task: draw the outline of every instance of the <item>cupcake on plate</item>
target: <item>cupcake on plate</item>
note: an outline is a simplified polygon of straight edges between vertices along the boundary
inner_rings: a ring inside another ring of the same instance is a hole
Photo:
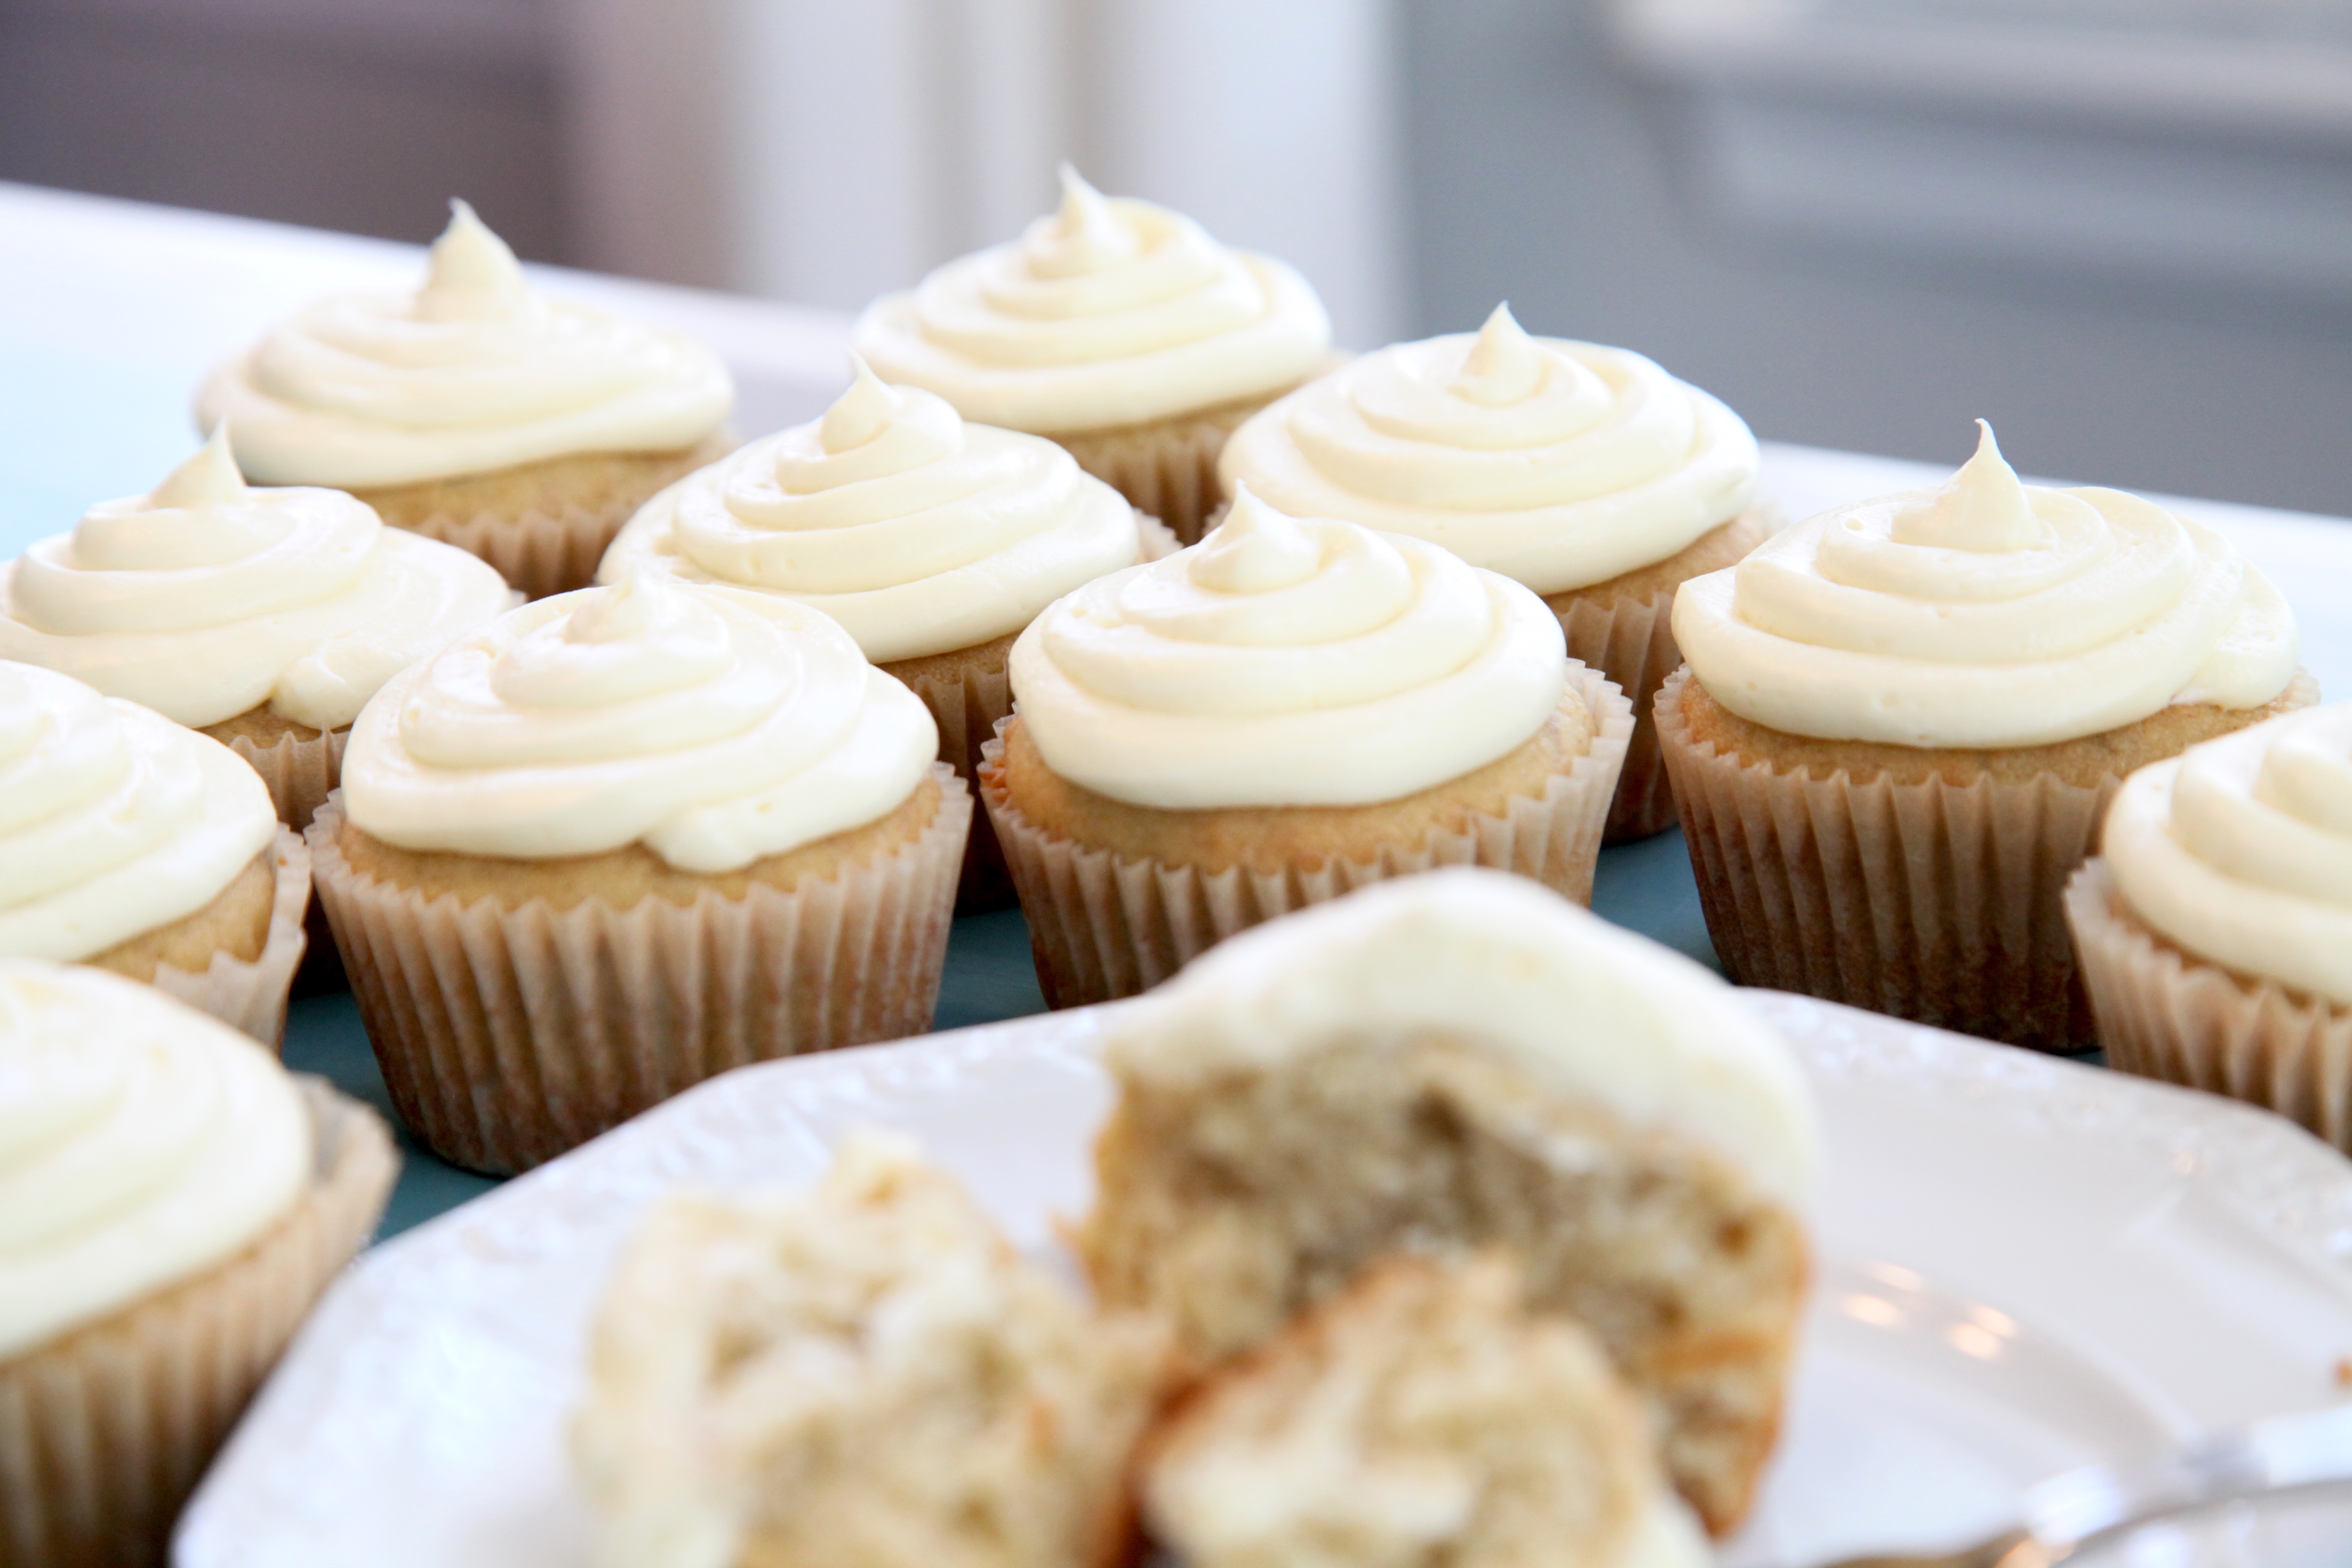
[[[2066,880],[2095,849],[2099,821],[2126,774],[2198,742],[2315,701],[2290,611],[2273,586],[2213,529],[2109,489],[2052,489],[2021,484],[1985,426],[1977,454],[1944,487],[1878,498],[1826,512],[1776,536],[1735,568],[1692,580],[1680,588],[1672,620],[1687,664],[1659,694],[1656,721],[1712,940],[1730,976],[2042,1049],[2086,1050],[2095,1037],[2060,903]]]
[[[40,541],[0,569],[0,657],[55,668],[204,732],[231,748],[265,780],[278,816],[299,831],[334,786],[349,727],[364,703],[392,674],[509,607],[515,597],[494,570],[463,551],[384,527],[366,504],[333,489],[250,487],[240,475],[224,428],[147,495],[99,503],[70,531]]]
[[[232,426],[244,474],[262,485],[331,487],[352,492],[391,523],[474,552],[530,598],[586,585],[610,541],[638,506],[667,484],[731,449],[732,380],[712,351],[686,336],[532,292],[513,253],[459,201],[449,226],[431,250],[425,281],[415,293],[343,295],[318,300],[214,372],[195,405],[202,426]]]
[[[699,1080],[748,1061],[923,1033],[930,1020],[971,804],[964,784],[936,758],[937,731],[919,699],[868,664],[835,622],[787,598],[718,595],[642,579],[534,602],[466,637],[387,683],[354,725],[341,788],[309,830],[319,891],[396,1109],[424,1141],[454,1163],[500,1173],[537,1165]]]
[[[1633,726],[1629,706],[1612,683],[1565,657],[1558,621],[1531,591],[1426,542],[1334,520],[1289,518],[1243,492],[1208,539],[1163,561],[1101,577],[1050,607],[1014,643],[1009,670],[1017,711],[986,749],[981,788],[1026,914],[1045,998],[1062,1007],[1143,991],[1234,931],[1370,882],[1461,862],[1513,870],[1589,903],[1601,827]]]
[[[45,668],[0,661],[0,955],[88,963],[152,984],[275,1048],[281,1037],[289,987],[305,949],[304,916],[310,895],[309,856],[299,838],[278,821],[260,779],[225,746],[154,713]]]
[[[2281,1112],[2352,1152],[2352,704],[2295,711],[2203,743],[2131,775],[2106,814],[2102,857],[2089,862],[2067,887],[2066,909],[2109,1066],[2245,1100]]]
[[[1225,439],[1245,417],[1319,370],[1330,355],[1329,320],[1313,289],[1291,268],[1272,258],[1225,249],[1190,219],[1141,200],[1103,197],[1065,165],[1059,213],[1034,223],[1021,239],[947,263],[909,292],[883,296],[858,321],[853,344],[885,381],[921,386],[944,397],[969,420],[1054,437],[1085,467],[1191,543],[1219,500],[1214,465]]]
[[[0,958],[0,1562],[32,1568],[161,1568],[182,1503],[319,1296],[373,1233],[397,1172],[388,1131],[373,1112],[314,1079],[292,1077],[249,1038],[150,989],[93,968]]]
[[[604,559],[598,579],[611,584],[638,574],[731,593],[789,598],[823,611],[845,626],[868,658],[923,699],[940,730],[942,757],[969,782],[995,723],[1012,711],[1006,668],[1013,640],[1048,604],[1092,579],[1174,550],[1165,528],[1136,512],[1114,489],[1081,471],[1066,451],[1045,438],[966,423],[947,402],[920,389],[887,387],[859,361],[852,385],[821,418],[755,442],[663,491],[631,521]],[[978,823],[968,856],[963,902],[973,907],[1011,901],[993,837]]]
[[[1609,677],[1633,701],[1637,722],[1606,833],[1611,842],[1654,834],[1675,820],[1650,712],[1657,689],[1680,662],[1668,614],[1680,583],[1736,563],[1764,536],[1754,501],[1759,453],[1748,426],[1725,405],[1627,350],[1528,335],[1501,304],[1479,331],[1399,344],[1357,359],[1278,400],[1236,430],[1218,463],[1226,490],[1245,485],[1263,501],[1291,515],[1333,517],[1426,540],[1534,589],[1561,621],[1569,656]]]
[[[1811,1270],[1805,1214],[1821,1166],[1820,1133],[1803,1077],[1782,1044],[1719,980],[1685,958],[1600,920],[1521,879],[1456,868],[1369,889],[1242,936],[1118,1016],[1103,1051],[1118,1095],[1095,1147],[1096,1201],[1074,1238],[1104,1305],[1161,1313],[1213,1392],[1238,1356],[1289,1354],[1281,1339],[1302,1312],[1336,1300],[1400,1252],[1454,1263],[1497,1251],[1517,1266],[1528,1310],[1580,1321],[1641,1402],[1666,1477],[1717,1535],[1737,1527],[1775,1443]]]

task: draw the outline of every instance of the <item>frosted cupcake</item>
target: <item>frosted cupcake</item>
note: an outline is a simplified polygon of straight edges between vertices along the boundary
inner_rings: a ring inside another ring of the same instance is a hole
[[[1637,724],[1607,829],[1611,841],[1651,835],[1674,823],[1674,805],[1659,761],[1651,710],[1657,689],[1680,662],[1668,616],[1679,584],[1736,563],[1764,535],[1753,505],[1759,454],[1748,426],[1725,405],[1629,351],[1527,335],[1502,304],[1479,331],[1395,345],[1353,361],[1278,400],[1236,430],[1218,463],[1226,491],[1244,484],[1266,504],[1297,516],[1333,517],[1426,540],[1534,589],[1561,621],[1569,656],[1609,677],[1633,703]]]
[[[273,1047],[281,1037],[289,991],[305,948],[304,914],[310,897],[309,857],[299,837],[278,822],[262,782],[226,747],[151,711],[40,668],[0,662],[0,955],[88,963],[152,984]]]
[[[935,726],[913,694],[867,664],[835,622],[786,598],[724,595],[642,579],[526,605],[393,679],[362,711],[346,754],[343,785],[309,830],[319,889],[396,1109],[442,1156],[474,1169],[509,1173],[543,1162],[704,1078],[752,1060],[922,1033],[930,1020],[971,803],[963,783],[936,757]]]
[[[1048,439],[964,422],[946,401],[919,389],[886,387],[860,361],[853,384],[821,418],[751,444],[656,496],[623,531],[598,574],[609,584],[638,574],[731,593],[789,598],[823,611],[848,630],[867,658],[923,699],[940,730],[942,757],[969,781],[995,723],[1012,711],[1005,668],[1014,637],[1050,603],[1087,581],[1173,550],[1173,539]],[[964,882],[967,904],[1010,901],[993,839],[979,823]]]
[[[946,264],[910,292],[883,296],[860,317],[853,344],[885,381],[921,386],[944,397],[970,420],[1049,437],[1187,543],[1196,540],[1218,500],[1214,464],[1228,436],[1248,416],[1320,369],[1330,351],[1330,323],[1315,292],[1289,266],[1265,257],[1226,250],[1190,219],[1144,201],[1101,196],[1065,165],[1060,212],[1033,224],[1022,238]]]
[[[336,296],[315,302],[214,373],[197,397],[197,418],[206,429],[229,423],[246,477],[265,485],[331,487],[354,493],[389,522],[472,552],[531,598],[586,585],[614,533],[646,499],[732,447],[724,426],[734,402],[731,378],[714,353],[686,336],[531,292],[511,251],[457,201],[450,225],[431,250],[425,282],[414,293]]]
[[[981,786],[1026,913],[1045,995],[1057,1007],[1134,994],[1162,980],[1203,949],[1240,930],[1372,881],[1458,862],[1513,870],[1589,903],[1601,827],[1633,723],[1629,707],[1612,683],[1564,656],[1558,621],[1529,590],[1423,542],[1332,520],[1293,520],[1242,492],[1209,539],[1168,559],[1100,578],[1047,609],[1014,644],[1009,672],[1017,710],[987,750]]]
[[[263,777],[280,819],[300,830],[334,784],[349,727],[363,704],[392,674],[509,607],[514,597],[495,571],[462,551],[384,527],[366,504],[335,489],[250,488],[240,476],[224,427],[151,493],[94,506],[71,531],[41,541],[0,569],[0,656],[59,670],[224,742]]]
[[[373,1232],[397,1171],[387,1130],[373,1112],[313,1079],[294,1079],[250,1039],[149,989],[96,969],[0,958],[0,1562],[28,1565],[163,1565],[180,1507],[314,1302]]]
[[[2352,704],[2296,711],[2206,742],[2131,775],[2107,812],[2102,857],[2088,863],[2067,888],[2066,908],[2109,1066],[2247,1100],[2283,1113],[2352,1152]]]
[[[1656,721],[1716,952],[1736,981],[1794,990],[2040,1049],[2088,1049],[2095,1033],[2060,906],[2064,882],[2095,848],[2099,821],[2126,774],[2198,742],[2315,701],[2289,610],[2274,588],[2214,531],[2119,490],[2026,487],[2002,459],[1987,426],[1977,454],[1943,488],[1890,495],[1822,514],[1769,541],[1736,568],[1692,580],[1678,592],[1673,628],[1688,662],[1658,697]]]

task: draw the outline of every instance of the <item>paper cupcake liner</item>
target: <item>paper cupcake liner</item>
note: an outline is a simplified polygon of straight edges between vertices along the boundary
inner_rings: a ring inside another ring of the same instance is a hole
[[[2104,859],[2092,859],[2068,883],[2063,902],[2109,1067],[2239,1100],[2284,1114],[2347,1152],[2352,1152],[2352,1007],[2330,1003],[2196,958],[2161,939],[2128,908]]]
[[[912,841],[831,879],[804,879],[793,892],[756,885],[739,900],[707,891],[688,907],[650,897],[624,910],[593,900],[560,913],[540,900],[510,910],[489,900],[435,899],[353,872],[334,842],[342,820],[339,796],[321,810],[310,836],[319,889],[395,1108],[407,1126],[441,1157],[473,1170],[509,1174],[543,1163],[696,1083],[748,1062],[922,1034],[936,1005],[958,870],[972,808],[969,791],[944,764],[932,765],[941,801],[933,821]]]
[[[317,808],[340,782],[340,764],[350,732],[348,727],[325,731],[307,742],[287,732],[267,749],[239,734],[223,742],[255,769],[267,785],[281,822],[289,824],[298,833],[307,827]]]
[[[1662,761],[1653,709],[1659,689],[1682,660],[1669,624],[1675,594],[1670,590],[1651,599],[1621,598],[1607,606],[1578,599],[1552,607],[1565,635],[1568,657],[1603,673],[1623,691],[1633,707],[1635,721],[1624,767],[1608,816],[1603,843],[1615,843],[1652,837],[1675,824],[1675,803]]]
[[[1615,686],[1596,671],[1571,665],[1571,685],[1599,720],[1591,743],[1566,772],[1551,777],[1541,797],[1513,797],[1503,816],[1478,815],[1465,833],[1433,833],[1417,845],[1383,846],[1375,858],[1262,874],[1234,867],[1214,874],[1147,857],[1129,858],[1047,833],[1012,804],[1003,783],[1001,738],[989,741],[981,774],[981,795],[1003,845],[1028,924],[1037,972],[1048,1005],[1060,1009],[1137,994],[1170,977],[1200,952],[1244,929],[1376,882],[1452,865],[1475,865],[1517,872],[1589,907],[1604,819],[1633,728],[1630,706]]]
[[[442,511],[402,524],[411,531],[461,549],[491,564],[510,585],[532,600],[592,585],[602,557],[637,507],[632,503],[551,513],[535,510],[510,517],[484,513],[463,517]]]
[[[1208,519],[1223,502],[1215,466],[1224,445],[1238,426],[1281,393],[1255,402],[1232,405],[1144,425],[1055,436],[1054,439],[1072,454],[1084,469],[1119,490],[1136,509],[1160,520],[1182,547],[1199,542]]]
[[[210,1269],[8,1361],[0,1362],[0,1568],[161,1568],[168,1557],[170,1531],[182,1505],[318,1298],[373,1234],[398,1171],[389,1130],[370,1109],[309,1078],[299,1079],[314,1122],[317,1175],[294,1209],[244,1251]]]
[[[223,951],[199,973],[160,963],[150,984],[171,996],[240,1030],[274,1050],[282,1050],[288,1000],[309,942],[305,921],[311,896],[311,857],[302,838],[281,823],[271,850],[275,869],[275,887],[269,929],[261,952],[249,963]]]

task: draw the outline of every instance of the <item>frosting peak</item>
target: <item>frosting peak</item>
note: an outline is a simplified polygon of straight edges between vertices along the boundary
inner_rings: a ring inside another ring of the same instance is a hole
[[[690,338],[534,293],[510,250],[461,202],[453,202],[450,225],[432,247],[421,285],[409,294],[349,294],[316,300],[212,374],[197,398],[202,426],[235,425],[244,472],[256,481],[362,489],[478,474],[582,453],[676,450],[693,447],[720,427],[733,403],[732,383],[715,353]]]
[[[1425,543],[1332,520],[1287,518],[1243,493],[1217,529],[1192,549],[1094,581],[1051,606],[1013,645],[1009,677],[1021,716],[1045,761],[1059,775],[1112,798],[1165,809],[1368,803],[1400,798],[1480,768],[1529,740],[1559,705],[1567,678],[1559,620],[1529,592]]]
[[[1730,410],[1636,353],[1527,334],[1502,304],[1478,331],[1399,344],[1360,358],[1288,395],[1247,420],[1225,445],[1218,468],[1228,493],[1245,484],[1274,508],[1297,516],[1335,517],[1427,540],[1547,595],[1591,584],[1669,557],[1738,514],[1751,500],[1759,459],[1754,437]]]
[[[341,490],[249,487],[239,476],[225,427],[147,495],[96,504],[69,532],[40,541],[0,570],[0,657],[51,667],[199,729],[265,705],[288,720],[324,731],[346,726],[383,679],[449,637],[498,614],[512,598],[498,573],[467,552],[383,525],[370,507]]]
[[[2193,747],[2181,756],[2134,773],[2118,793],[2105,826],[2103,851],[2125,900],[2149,925],[2194,953],[2248,973],[2268,976],[2335,1004],[2352,1007],[2352,703],[2299,710]]]
[[[402,847],[524,859],[594,855],[640,841],[673,866],[697,872],[725,872],[877,819],[902,804],[926,775],[939,742],[929,712],[909,689],[871,668],[834,622],[788,599],[726,596],[642,580],[537,600],[467,636],[387,683],[356,722],[341,767],[345,806],[355,826]]]
[[[1071,164],[1064,163],[1057,171],[1063,198],[1056,215],[1035,223],[1021,243],[1031,270],[1040,277],[1057,278],[1076,276],[1134,260],[1142,247],[1135,228],[1120,221],[1108,199],[1084,180]]]
[[[1043,438],[965,423],[945,399],[918,388],[887,386],[859,359],[852,384],[820,419],[752,443],[656,496],[628,524],[600,566],[601,582],[643,577],[801,601],[836,619],[872,660],[890,661],[979,645],[1018,630],[1055,597],[1084,582],[1140,558],[1138,518],[1114,489],[1083,473],[1066,450]]]
[[[2000,454],[1991,426],[1980,418],[1979,448],[1951,479],[1919,501],[1897,508],[1890,521],[1890,536],[1896,543],[1986,552],[2025,550],[2045,542],[2051,531],[2037,515],[2024,485]]]
[[[2291,614],[2274,588],[2214,531],[2117,490],[2059,490],[2020,484],[1985,427],[1970,464],[1941,489],[1878,498],[1818,515],[1768,541],[1737,566],[1684,583],[1672,613],[1675,637],[1710,696],[1743,717],[1792,734],[1926,747],[2025,747],[2079,738],[2135,722],[2176,701],[2254,709],[2276,697],[2294,677],[2299,648]]]

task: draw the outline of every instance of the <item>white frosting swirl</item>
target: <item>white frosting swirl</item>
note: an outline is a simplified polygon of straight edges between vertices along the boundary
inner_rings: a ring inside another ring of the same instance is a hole
[[[1127,1011],[1105,1047],[1118,1075],[1172,1084],[1206,1082],[1242,1068],[1264,1068],[1342,1044],[1399,1042],[1430,1030],[1471,1038],[1512,1058],[1533,1078],[1561,1091],[1592,1096],[1634,1126],[1667,1128],[1710,1148],[1778,1201],[1800,1205],[1817,1185],[1822,1158],[1817,1121],[1803,1077],[1780,1038],[1739,1003],[1731,986],[1691,960],[1605,921],[1524,878],[1482,868],[1453,868],[1378,884],[1248,931],[1213,949]]]
[[[102,971],[10,957],[0,961],[0,1363],[234,1256],[292,1208],[311,1172],[311,1124],[292,1080],[270,1054],[249,1037],[152,989]]]
[[[0,656],[58,668],[192,727],[206,726],[264,705],[286,719],[323,731],[347,726],[383,681],[459,633],[495,616],[515,600],[496,570],[464,551],[383,525],[373,510],[348,494],[327,489],[249,489],[240,477],[224,427],[149,495],[100,503],[69,532],[41,541],[0,570]]]
[[[1333,520],[1291,520],[1243,491],[1208,539],[1163,561],[1102,577],[1051,606],[1013,645],[1009,674],[1019,713],[1045,761],[1058,775],[1112,798],[1164,809],[1365,804],[1400,798],[1467,773],[1509,752],[1538,732],[1560,700],[1566,679],[1564,639],[1557,619],[1529,590],[1424,542]]]
[[[1480,331],[1396,345],[1352,361],[1254,415],[1225,445],[1218,466],[1227,491],[1245,484],[1265,501],[1296,516],[1332,516],[1427,540],[1547,595],[1597,584],[1673,555],[1745,510],[1753,498],[1759,457],[1753,435],[1731,409],[1635,353],[1585,343],[1528,337],[1501,304]]]
[[[733,405],[732,381],[718,356],[692,338],[531,292],[511,251],[457,201],[449,226],[431,251],[426,283],[413,295],[363,294],[331,297],[312,304],[213,374],[198,395],[197,416],[204,427],[233,424],[245,472],[258,481],[362,489],[478,474],[583,452],[671,450],[693,446],[720,427]]]
[[[1032,225],[1022,239],[960,258],[934,271],[912,292],[883,296],[868,308],[856,325],[853,344],[885,379],[936,391],[972,420],[1047,435],[1141,423],[1281,390],[1310,374],[1330,348],[1329,321],[1313,290],[1290,267],[1264,257],[1227,250],[1188,218],[1142,201],[1103,198],[1065,165],[1060,211]]]
[[[675,868],[703,874],[728,871],[882,817],[904,802],[926,775],[938,749],[936,726],[919,698],[868,664],[835,622],[788,599],[728,596],[642,580],[537,600],[463,637],[387,684],[354,724],[341,776],[349,819],[373,837],[404,847],[522,859],[592,855],[641,842]]]
[[[2342,1006],[2352,1007],[2352,703],[2298,710],[2192,747],[2183,755],[2137,771],[2123,785],[2104,826],[2103,852],[2126,901],[2147,924],[2193,953],[2247,973],[2269,977]]]
[[[2175,702],[2253,709],[2275,698],[2294,676],[2299,645],[2291,613],[2277,590],[2215,531],[2118,490],[2029,488],[2006,465],[1986,425],[1977,454],[1941,489],[1887,496],[1821,514],[1769,540],[1735,567],[1682,584],[1672,616],[1675,637],[1708,694],[1730,710],[1785,733],[1923,747],[2021,747],[2067,741],[2133,723]]]
[[[271,843],[278,830],[276,810],[261,777],[226,746],[159,715],[47,669],[0,661],[0,953],[67,961],[83,959],[194,913],[211,902]]]
[[[1055,598],[1086,582],[1142,558],[1137,515],[1116,489],[1080,470],[1067,452],[1046,438],[965,423],[947,402],[920,389],[887,387],[858,360],[853,384],[821,418],[753,443],[667,489],[637,513],[609,551],[597,575],[608,584],[643,574],[690,584],[787,596],[823,611],[847,628],[868,658],[880,663],[969,647],[1018,631]]]

